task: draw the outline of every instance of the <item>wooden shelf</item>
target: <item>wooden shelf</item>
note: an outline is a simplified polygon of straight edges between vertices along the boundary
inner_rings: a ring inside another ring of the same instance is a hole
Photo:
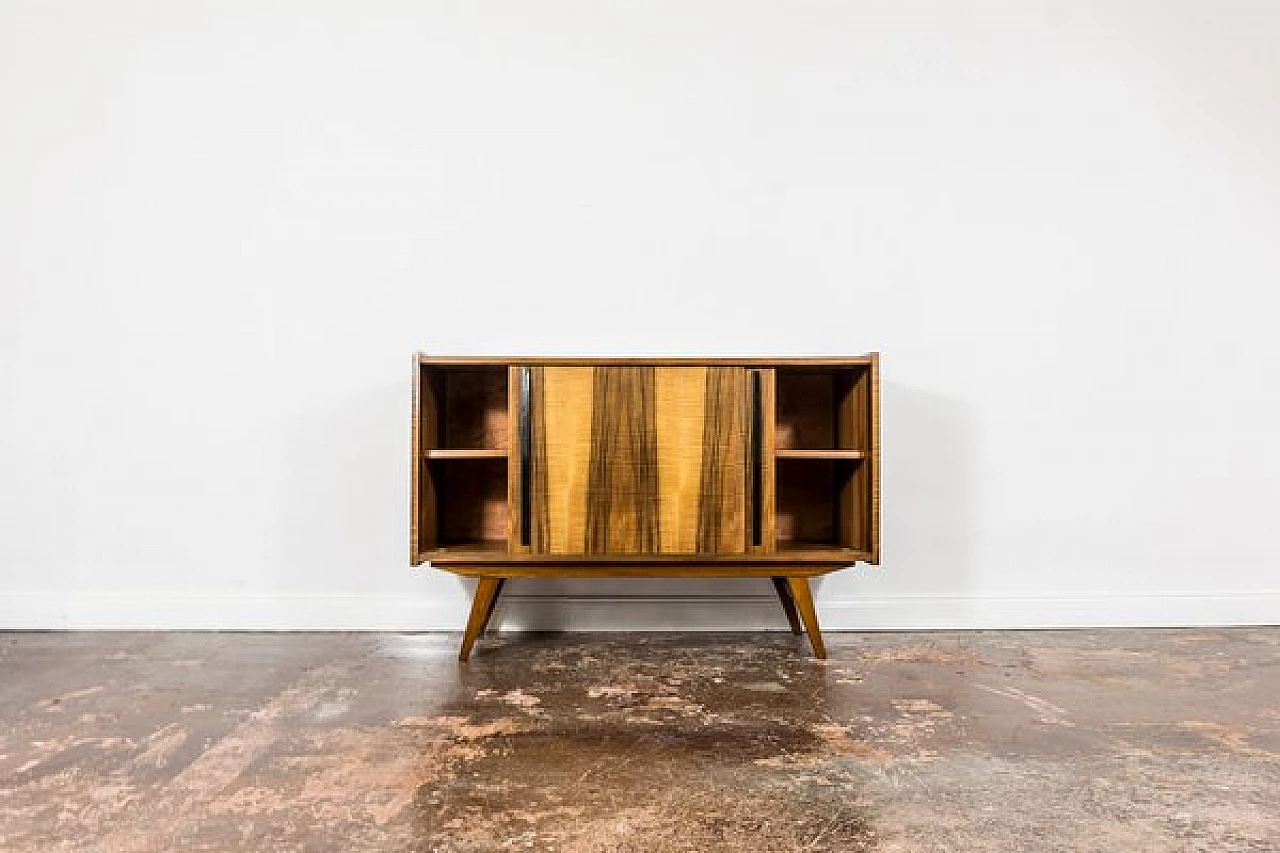
[[[858,549],[844,547],[835,542],[825,541],[793,541],[778,542],[775,553],[782,555],[808,556],[817,559],[845,559],[851,562],[856,560],[865,558],[865,552]]]
[[[641,567],[698,565],[707,576],[728,576],[722,567],[730,567],[733,572],[745,565],[759,564],[768,567],[771,575],[779,574],[779,565],[790,568],[813,564],[826,567],[847,566],[870,557],[869,551],[843,548],[826,542],[811,542],[802,547],[781,546],[775,552],[753,552],[745,554],[699,555],[695,561],[687,554],[618,554],[598,555],[576,554],[553,555],[507,550],[505,543],[476,541],[450,544],[433,548],[422,552],[424,558],[439,566],[462,564],[489,564],[505,566],[577,566],[596,571],[608,566],[628,566]]]
[[[507,450],[498,448],[444,449],[438,448],[425,450],[424,458],[431,460],[495,459],[506,459],[508,455]]]
[[[858,460],[863,459],[867,456],[864,451],[835,449],[824,450],[810,449],[777,449],[775,458],[782,459],[830,460]]]
[[[498,558],[508,554],[509,549],[507,541],[502,540],[458,542],[440,545],[428,552],[431,559],[438,559],[445,561],[451,558],[460,559],[473,559],[487,557]]]

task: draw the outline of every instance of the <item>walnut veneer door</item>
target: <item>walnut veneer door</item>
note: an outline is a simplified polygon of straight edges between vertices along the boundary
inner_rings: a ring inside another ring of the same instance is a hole
[[[531,552],[552,555],[738,554],[746,551],[749,415],[747,370],[737,367],[600,366],[534,366],[529,373],[529,544]]]

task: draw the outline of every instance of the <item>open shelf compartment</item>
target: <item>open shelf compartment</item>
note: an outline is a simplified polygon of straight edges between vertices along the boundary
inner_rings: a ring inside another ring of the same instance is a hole
[[[871,430],[871,375],[867,365],[796,367],[778,368],[776,374],[775,450],[780,457],[807,458],[822,458],[823,452],[832,451],[831,458],[849,458],[848,452],[869,453]]]
[[[869,469],[861,459],[790,459],[782,457],[776,467],[776,545],[778,551],[831,550],[847,549],[861,551],[870,550],[870,488],[867,480]]]
[[[500,365],[428,365],[421,365],[420,387],[421,447],[425,452],[478,450],[507,452],[510,442],[510,419],[508,397],[508,368]],[[467,458],[462,454],[456,454],[456,458]]]
[[[510,427],[508,368],[504,365],[455,363],[445,364],[419,364],[418,417],[417,539],[419,551],[507,551],[509,540],[508,469]]]
[[[779,367],[775,373],[774,450],[775,503],[775,547],[779,552],[830,551],[868,551],[872,549],[872,468],[871,463],[873,427],[872,372],[866,364]]]
[[[507,460],[503,458],[474,458],[462,464],[449,460],[429,460],[424,462],[424,479],[427,492],[433,496],[434,538],[429,537],[423,545],[429,549],[455,549],[506,550],[509,536],[509,518],[507,484]]]

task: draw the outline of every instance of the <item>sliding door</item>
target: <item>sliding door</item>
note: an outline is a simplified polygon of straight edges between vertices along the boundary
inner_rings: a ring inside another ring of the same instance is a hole
[[[521,369],[522,418],[521,483],[514,491],[521,504],[521,541],[535,555],[741,554],[746,551],[748,536],[750,398],[749,374],[743,367],[689,366],[534,366]]]

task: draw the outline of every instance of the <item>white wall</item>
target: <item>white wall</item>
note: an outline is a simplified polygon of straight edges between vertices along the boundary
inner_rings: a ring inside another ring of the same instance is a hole
[[[407,569],[409,365],[413,350],[455,354],[817,354],[883,351],[884,567],[825,578],[819,601],[828,627],[1280,622],[1280,347],[1275,338],[1280,242],[1280,5],[1262,0],[977,0],[629,0],[617,1],[225,0],[221,2],[0,0],[0,624],[11,626],[457,627],[468,590],[453,575]],[[505,623],[588,627],[781,625],[763,581],[515,583]]]

